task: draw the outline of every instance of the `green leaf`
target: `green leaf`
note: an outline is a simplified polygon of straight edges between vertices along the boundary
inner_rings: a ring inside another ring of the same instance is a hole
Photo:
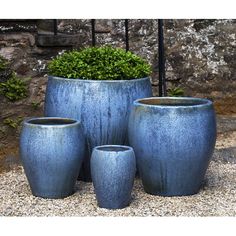
[[[120,48],[114,48],[110,46],[105,46],[103,47],[89,47],[79,51],[75,50],[66,52],[63,54],[53,59],[48,65],[48,70],[49,74],[56,76],[67,78],[75,78],[97,80],[119,80],[136,79],[146,77],[151,74],[151,67],[145,60],[131,52],[127,52]]]

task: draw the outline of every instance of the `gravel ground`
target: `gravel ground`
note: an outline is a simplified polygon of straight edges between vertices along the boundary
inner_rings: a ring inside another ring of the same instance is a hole
[[[78,182],[76,185],[76,193],[73,195],[64,199],[43,199],[32,196],[25,176],[22,167],[16,169],[1,175],[0,190],[0,215],[5,216],[236,216],[236,165],[219,163],[212,161],[208,170],[206,178],[206,182],[200,193],[192,196],[182,197],[164,197],[154,196],[147,194],[143,191],[142,185],[140,180],[136,178],[132,195],[133,199],[129,207],[119,210],[108,210],[97,207],[95,195],[93,191],[93,187],[91,183]]]
[[[236,130],[231,128],[224,131],[218,135],[215,153],[206,174],[205,183],[200,192],[196,195],[184,197],[163,197],[150,195],[144,192],[140,179],[136,179],[133,190],[131,204],[126,208],[118,210],[110,210],[98,208],[92,184],[78,181],[76,185],[76,193],[73,195],[64,199],[44,199],[35,197],[31,194],[27,180],[22,167],[15,165],[13,169],[8,172],[4,172],[0,174],[0,216],[236,216],[236,163],[235,159],[236,149]]]

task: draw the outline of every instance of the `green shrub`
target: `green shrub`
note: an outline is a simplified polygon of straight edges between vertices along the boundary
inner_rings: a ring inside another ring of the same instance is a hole
[[[19,127],[19,126],[23,120],[23,118],[21,117],[19,117],[15,119],[7,118],[3,120],[3,124],[8,125],[10,127],[15,129]]]
[[[4,95],[6,97],[11,101],[16,101],[27,96],[27,88],[25,82],[18,78],[14,75],[12,77],[5,82],[1,82],[0,85],[0,94]]]
[[[8,60],[1,56],[0,57],[0,94],[4,95],[6,97],[10,100],[12,101],[16,101],[27,96],[27,90],[25,82],[24,82],[20,79],[16,78],[16,76],[13,70],[11,69],[10,64]]]
[[[184,94],[184,90],[182,88],[178,87],[174,87],[169,89],[168,88],[167,95],[171,97],[177,97],[185,95]]]
[[[49,63],[48,67],[48,71],[50,75],[62,77],[67,78],[74,78],[94,80],[125,80],[141,78],[146,77],[151,74],[151,66],[144,60],[140,57],[131,52],[127,52],[120,48],[113,48],[110,46],[105,46],[103,47],[94,47],[86,48],[80,51],[75,50],[67,52],[55,58]]]

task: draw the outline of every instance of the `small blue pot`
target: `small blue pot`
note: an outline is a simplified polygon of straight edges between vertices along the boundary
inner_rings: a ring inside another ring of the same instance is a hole
[[[45,108],[44,112],[45,116],[50,116],[67,117],[81,121],[85,135],[86,141],[85,159],[81,171],[81,179],[85,181],[91,181],[90,164],[90,159],[93,148],[97,146],[106,145],[128,145],[127,131],[128,129],[128,121],[130,109],[134,100],[145,97],[152,96],[152,89],[149,77],[130,80],[93,80],[69,79],[51,76],[49,76],[48,79],[45,101]]]
[[[123,208],[129,205],[131,198],[131,193],[134,181],[135,174],[136,170],[136,162],[134,152],[132,148],[128,146],[114,145],[105,145],[103,146],[99,146],[94,148],[92,153],[91,162],[91,171],[92,179],[99,207],[103,208],[112,209],[118,209]]]
[[[197,193],[201,186],[211,157],[214,149],[216,138],[216,125],[215,114],[212,102],[206,99],[194,98],[171,98],[167,97],[161,98],[154,97],[136,100],[133,105],[129,120],[129,138],[130,144],[134,149],[137,160],[138,169],[144,188],[145,192],[155,195],[172,196],[191,195]]]
[[[20,139],[20,154],[25,173],[29,182],[32,193],[36,196],[46,198],[64,198],[74,193],[74,186],[77,179],[84,155],[84,148],[85,142],[81,127],[80,122],[70,119],[54,117],[50,118],[34,118],[24,121]]]

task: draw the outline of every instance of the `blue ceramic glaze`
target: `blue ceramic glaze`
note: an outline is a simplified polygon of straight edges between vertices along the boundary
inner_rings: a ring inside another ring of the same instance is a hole
[[[20,139],[20,155],[26,176],[29,182],[32,193],[36,196],[46,198],[64,198],[74,193],[74,186],[77,179],[84,155],[84,146],[85,144],[84,137],[80,123],[75,120],[60,118],[45,118],[34,118],[24,121]]]
[[[85,162],[82,169],[84,173],[83,180],[87,181],[91,180],[89,163],[92,150],[95,146],[112,144],[110,145],[127,145],[128,136],[127,135],[128,119],[131,106],[134,100],[145,97],[152,96],[151,84],[149,78],[136,79],[132,80],[107,80],[103,81],[99,80],[91,80],[69,79],[49,76],[48,81],[45,100],[45,116],[54,116],[65,117],[80,120],[83,127],[86,139],[86,153]]]
[[[110,209],[116,209],[123,208],[129,205],[131,197],[131,193],[133,185],[136,169],[136,162],[134,152],[132,148],[128,146],[116,145],[105,145],[103,146],[99,146],[94,148],[92,153],[91,162],[91,169],[92,179],[99,207]]]
[[[155,195],[172,196],[191,195],[197,193],[200,188],[215,146],[216,136],[216,125],[215,114],[212,102],[206,99],[194,98],[175,98],[165,97],[161,98],[154,97],[136,100],[133,105],[129,120],[129,138],[130,144],[134,149],[137,160],[138,169],[144,188],[145,192]]]

